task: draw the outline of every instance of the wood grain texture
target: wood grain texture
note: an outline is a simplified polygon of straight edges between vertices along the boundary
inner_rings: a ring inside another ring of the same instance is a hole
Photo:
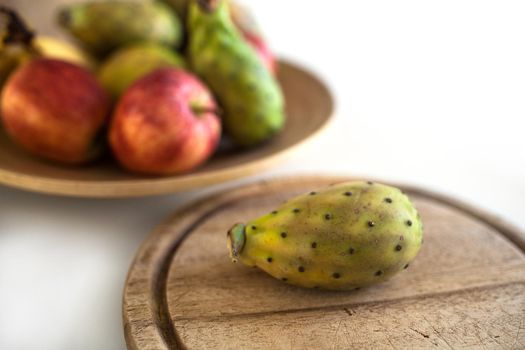
[[[230,263],[226,247],[226,232],[232,224],[269,212],[287,198],[343,180],[339,178],[308,177],[261,182],[223,193],[184,208],[155,230],[141,247],[129,272],[124,294],[123,313],[126,339],[129,349],[331,349],[486,348],[525,349],[525,255],[524,234],[492,217],[458,202],[414,188],[401,186],[411,197],[421,214],[425,228],[425,242],[419,255],[409,268],[385,283],[351,292],[330,292],[297,288],[274,279],[259,270]]]
[[[0,127],[0,184],[32,191],[80,197],[122,197],[150,195],[186,191],[250,175],[274,166],[298,149],[304,143],[310,140],[325,128],[332,116],[333,108],[333,99],[327,87],[312,74],[290,63],[280,62],[279,78],[285,96],[287,119],[284,130],[270,141],[259,147],[247,150],[224,150],[216,154],[203,166],[190,173],[176,176],[160,177],[133,175],[119,168],[114,160],[106,159],[89,165],[78,167],[61,166],[32,157],[11,142]]]

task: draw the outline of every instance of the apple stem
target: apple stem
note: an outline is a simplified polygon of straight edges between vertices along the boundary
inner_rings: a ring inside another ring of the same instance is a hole
[[[222,109],[218,107],[210,108],[194,106],[192,106],[192,110],[195,114],[200,116],[202,114],[207,113],[211,113],[221,116],[223,115],[223,111]]]

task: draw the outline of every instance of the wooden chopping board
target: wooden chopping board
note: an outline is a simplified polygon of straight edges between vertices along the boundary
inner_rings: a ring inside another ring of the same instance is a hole
[[[343,180],[339,178],[305,177],[263,182],[228,191],[182,209],[153,232],[141,247],[130,269],[124,292],[123,312],[126,341],[130,349],[416,349],[434,348],[453,349],[525,349],[525,234],[501,221],[456,201],[421,190],[401,186],[413,200],[422,217],[425,229],[425,242],[419,255],[409,268],[385,283],[351,292],[334,292],[300,289],[274,279],[259,270],[230,262],[226,247],[226,233],[231,225],[266,213],[290,197]]]

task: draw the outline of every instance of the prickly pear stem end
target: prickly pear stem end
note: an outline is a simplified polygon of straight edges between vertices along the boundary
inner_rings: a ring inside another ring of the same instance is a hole
[[[241,223],[237,223],[228,231],[227,235],[228,239],[227,244],[230,255],[232,262],[237,263],[239,256],[243,249],[245,244],[245,225]]]
[[[67,8],[61,8],[58,12],[57,16],[57,20],[60,26],[64,27],[65,28],[69,27],[71,24],[72,19],[71,16],[71,11]]]

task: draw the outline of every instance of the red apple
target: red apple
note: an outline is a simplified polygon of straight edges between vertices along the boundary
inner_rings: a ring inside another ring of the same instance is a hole
[[[95,141],[109,114],[110,104],[109,98],[92,75],[85,69],[60,60],[40,58],[32,60],[19,68],[11,75],[4,87],[1,102],[1,114],[6,131],[13,140],[31,153],[66,164],[76,164],[85,162],[95,157],[100,149]]]
[[[204,84],[193,75],[181,69],[171,68],[161,68],[136,81],[124,94],[118,102],[110,127],[109,140],[115,156],[122,166],[134,172],[159,175],[177,174],[192,170],[209,158],[215,150],[219,142],[221,130],[220,120],[215,113],[217,106],[212,94]]]

